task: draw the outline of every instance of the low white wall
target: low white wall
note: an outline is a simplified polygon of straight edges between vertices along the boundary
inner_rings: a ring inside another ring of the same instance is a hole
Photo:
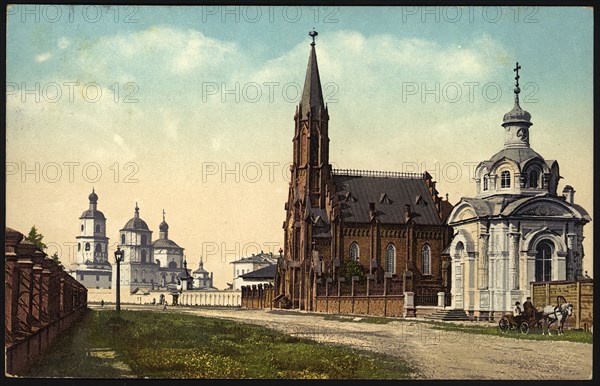
[[[184,291],[178,295],[178,304],[183,305],[196,306],[232,306],[236,307],[241,305],[241,291],[227,291],[223,290],[215,291],[205,291],[200,290],[196,291]],[[144,295],[140,293],[136,294],[130,294],[127,290],[121,289],[121,303],[126,304],[150,304],[154,301],[159,304],[161,294],[163,294],[169,305],[172,304],[172,296],[170,291],[154,291],[150,290],[148,294]],[[116,294],[114,289],[93,289],[88,289],[88,303],[100,303],[102,300],[105,303],[115,303],[116,299]]]

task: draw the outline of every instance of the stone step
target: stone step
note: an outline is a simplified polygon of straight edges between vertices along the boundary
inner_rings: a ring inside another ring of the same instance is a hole
[[[428,315],[424,317],[428,319],[441,320],[465,321],[470,320],[468,316],[464,310],[450,309],[452,310],[438,310],[433,313]]]

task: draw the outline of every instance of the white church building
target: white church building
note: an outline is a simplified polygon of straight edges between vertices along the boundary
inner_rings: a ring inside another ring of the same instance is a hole
[[[76,260],[70,270],[71,275],[87,288],[111,288],[111,278],[112,272],[111,265],[108,259],[108,237],[106,237],[106,219],[103,213],[97,209],[98,195],[94,191],[88,196],[89,202],[89,208],[80,215],[79,234],[76,238],[77,244]]]
[[[545,159],[530,147],[530,137],[531,115],[519,106],[519,66],[517,62],[516,73],[515,104],[512,110],[505,114],[502,125],[505,131],[504,148],[489,159],[480,163],[475,170],[476,197],[461,199],[447,219],[455,234],[447,250],[451,259],[452,306],[457,309],[464,309],[471,317],[484,318],[497,316],[511,310],[516,301],[524,302],[526,296],[530,296],[530,283],[565,280],[572,281],[582,278],[583,240],[583,228],[591,219],[587,212],[574,201],[575,190],[569,185],[564,186],[561,194],[556,194],[560,178],[558,161]]]

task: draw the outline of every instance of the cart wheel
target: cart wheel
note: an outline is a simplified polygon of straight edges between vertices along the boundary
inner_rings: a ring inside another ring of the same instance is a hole
[[[530,328],[528,323],[526,322],[522,322],[519,328],[521,333],[524,334],[528,334]]]
[[[502,317],[499,322],[499,326],[500,332],[504,334],[508,332],[510,329],[510,323],[507,317]]]

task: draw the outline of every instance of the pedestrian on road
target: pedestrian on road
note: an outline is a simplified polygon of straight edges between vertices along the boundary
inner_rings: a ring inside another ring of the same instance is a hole
[[[163,311],[167,311],[167,303],[166,300],[163,304]]]

